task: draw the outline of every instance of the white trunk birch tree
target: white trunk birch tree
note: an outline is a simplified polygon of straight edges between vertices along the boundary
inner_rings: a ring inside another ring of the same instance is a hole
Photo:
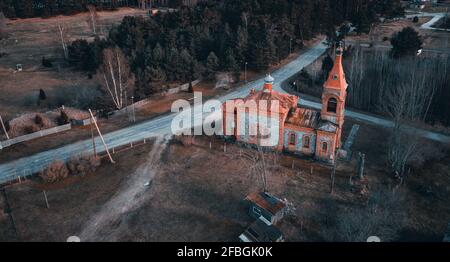
[[[120,110],[126,105],[126,96],[124,95],[132,96],[134,90],[135,80],[133,73],[132,73],[126,57],[118,47],[105,49],[103,52],[103,63],[101,66],[97,75],[102,88],[116,108]]]
[[[93,5],[88,5],[87,8],[89,12],[89,17],[88,22],[94,35],[97,35],[97,31],[99,16],[97,12],[96,7]]]

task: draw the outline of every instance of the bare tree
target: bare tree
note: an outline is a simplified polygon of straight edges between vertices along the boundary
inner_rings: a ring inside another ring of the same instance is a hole
[[[362,207],[357,207],[349,209],[340,210],[337,214],[335,223],[332,223],[328,230],[323,233],[327,240],[335,241],[356,242],[366,242],[369,236],[378,236],[384,242],[395,240],[398,230],[402,226],[404,218],[402,207],[404,204],[404,194],[402,191],[386,189],[377,191],[370,196],[366,205]]]
[[[99,17],[98,13],[95,6],[93,5],[88,5],[87,8],[89,12],[89,17],[88,22],[94,35],[97,35],[97,29]]]
[[[63,49],[64,57],[67,61],[68,57],[68,46],[67,48],[68,36],[66,30],[66,25],[62,23],[58,23],[58,29],[60,37],[61,44]]]
[[[103,63],[98,72],[99,81],[102,87],[106,92],[108,94],[114,105],[118,109],[122,109],[126,103],[125,98],[125,94],[133,94],[135,78],[130,68],[127,60],[125,56],[122,52],[117,46],[113,48],[108,48],[103,51]]]
[[[423,82],[427,79],[422,75],[413,75],[409,82],[394,86],[386,90],[383,97],[381,105],[382,110],[393,120],[393,126],[388,148],[388,159],[392,167],[394,173],[402,182],[405,175],[405,169],[410,159],[416,151],[418,140],[415,136],[415,132],[410,127],[406,127],[405,123],[409,121],[418,121],[423,122],[427,116],[435,91],[436,90]]]
[[[139,7],[142,9],[148,9],[152,7],[152,0],[138,0]]]
[[[267,192],[269,186],[268,179],[271,175],[274,170],[279,170],[280,166],[278,153],[265,153],[261,146],[256,146],[256,150],[252,150],[251,153],[247,152],[240,152],[239,154],[245,165],[247,165],[249,169],[249,174],[252,179],[256,177],[256,179],[260,180],[261,184],[261,188],[263,192]]]
[[[2,38],[6,37],[6,18],[3,13],[3,12],[0,11],[0,39],[4,39]]]

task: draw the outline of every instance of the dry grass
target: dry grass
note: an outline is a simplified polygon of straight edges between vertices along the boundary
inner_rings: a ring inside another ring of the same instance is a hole
[[[22,19],[7,22],[7,28],[8,38],[0,41],[0,47],[2,55],[0,59],[0,102],[0,110],[4,118],[12,118],[19,114],[31,111],[40,112],[44,109],[36,104],[37,99],[40,89],[44,90],[50,100],[61,88],[75,89],[79,86],[96,86],[95,80],[88,79],[86,73],[74,72],[63,59],[63,52],[58,38],[54,36],[58,34],[57,24],[61,23],[66,24],[68,34],[71,41],[81,38],[89,40],[93,39],[91,31],[87,22],[87,13],[70,16],[61,16],[44,19],[40,18]],[[120,22],[125,15],[144,15],[144,11],[135,9],[125,8],[114,12],[99,12],[101,28],[100,37],[105,36],[111,26]],[[44,68],[41,61],[44,56],[52,61],[53,68]],[[23,64],[23,72],[14,72],[16,64]]]
[[[29,113],[21,116],[10,121],[9,122],[9,133],[10,137],[15,137],[39,131],[40,130],[47,129],[56,126],[56,123],[50,118],[47,115],[38,113]]]
[[[234,241],[251,221],[243,198],[251,192],[261,190],[261,176],[250,171],[251,163],[243,156],[256,154],[254,150],[228,143],[226,153],[223,149],[223,141],[209,138],[195,138],[192,145],[188,140],[184,145],[175,141],[161,155],[161,160],[154,178],[148,189],[142,193],[146,200],[107,224],[99,232],[98,239],[108,240],[110,234],[118,241]],[[352,225],[341,220],[353,214],[362,214],[368,199],[382,189],[389,189],[396,183],[386,170],[384,158],[385,144],[373,147],[373,141],[383,141],[384,131],[378,128],[362,124],[355,145],[355,151],[367,152],[367,163],[366,170],[367,186],[365,194],[359,193],[360,184],[349,185],[349,175],[355,172],[354,164],[340,164],[338,170],[334,195],[330,195],[330,168],[316,163],[285,155],[266,154],[269,192],[292,203],[296,210],[279,225],[288,241],[317,241],[341,239],[338,233]],[[144,146],[115,155],[116,164],[103,164],[95,172],[82,177],[74,176],[51,185],[42,185],[35,182],[7,188],[21,240],[36,240],[63,241],[69,236],[81,232],[88,221],[132,180],[139,166],[147,164],[150,147]],[[450,211],[447,204],[450,199],[450,179],[446,173],[449,158],[448,154],[441,160],[429,159],[422,168],[415,170],[404,186],[405,198],[394,210],[406,218],[389,224],[389,228],[382,232],[386,238],[400,240],[438,240],[448,221],[446,216]],[[51,209],[46,210],[41,190],[47,190]],[[52,221],[52,226],[48,228],[48,221]],[[347,125],[346,134],[352,125]],[[211,140],[213,149],[208,149]],[[370,224],[371,229],[378,226]],[[356,217],[352,221],[360,221]],[[310,174],[311,166],[314,171]]]
[[[60,124],[61,113],[62,109],[60,108],[53,111],[49,111],[45,113],[27,113],[8,121],[7,125],[8,127],[8,133],[11,138],[28,134],[42,130],[54,127]],[[81,120],[89,118],[90,114],[86,111],[80,110],[75,108],[65,107],[63,111],[64,111],[67,116],[69,121],[72,120]],[[5,137],[2,133],[1,138],[5,139]]]

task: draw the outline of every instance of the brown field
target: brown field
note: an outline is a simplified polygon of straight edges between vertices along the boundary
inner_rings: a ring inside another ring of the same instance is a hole
[[[450,48],[449,41],[450,35],[448,32],[444,32],[431,30],[424,30],[420,28],[421,25],[427,22],[432,19],[429,17],[420,17],[419,22],[415,23],[412,22],[412,19],[407,19],[395,21],[387,21],[378,25],[374,28],[372,30],[370,34],[354,35],[350,36],[345,39],[352,41],[371,42],[375,44],[386,45],[390,45],[390,39],[394,33],[401,31],[404,28],[409,26],[415,29],[419,32],[423,39],[424,43],[424,48],[432,49],[445,50],[448,54],[448,48]]]
[[[255,150],[228,143],[224,153],[222,140],[203,137],[195,139],[195,145],[184,145],[176,141],[170,142],[168,146],[155,151],[156,146],[148,144],[114,155],[117,164],[113,165],[106,162],[93,174],[83,177],[73,177],[54,185],[44,185],[37,179],[5,188],[16,227],[12,227],[10,215],[0,216],[0,240],[39,241],[65,241],[70,235],[80,235],[83,230],[91,229],[93,221],[102,221],[85,240],[118,241],[233,241],[252,221],[248,215],[244,199],[248,193],[262,189],[260,177],[249,171],[250,162],[239,155],[255,155]],[[338,168],[334,194],[330,195],[330,168],[308,160],[285,155],[266,154],[268,166],[268,189],[271,193],[292,203],[296,209],[278,225],[288,241],[324,241],[341,240],[335,228],[341,216],[357,214],[364,208],[369,197],[380,189],[392,188],[397,182],[386,171],[384,142],[374,145],[372,141],[384,141],[386,130],[362,124],[355,145],[355,151],[367,152],[367,165],[368,193],[361,195],[349,183],[349,176],[354,173],[354,163],[341,163]],[[390,240],[405,241],[441,241],[443,233],[450,218],[450,210],[447,203],[450,199],[449,154],[439,155],[434,151],[440,146],[431,146],[427,155],[431,156],[412,172],[400,190],[404,196],[391,212],[396,212],[396,221],[391,221],[394,232],[385,237]],[[144,186],[142,181],[135,183],[138,176],[153,174],[153,179],[149,187],[138,192],[133,192]],[[46,208],[42,190],[47,192],[50,208]],[[0,195],[0,207],[4,207],[4,197]],[[383,232],[372,232],[373,235],[384,237]],[[349,120],[346,127],[346,134],[351,125]],[[315,167],[314,174],[310,174],[311,166]],[[208,149],[211,140],[213,149]],[[157,163],[152,162],[152,153]]]
[[[13,20],[7,22],[7,38],[0,41],[0,84],[0,108],[3,118],[9,119],[25,112],[36,111],[44,111],[48,109],[36,105],[37,98],[39,89],[43,89],[50,98],[57,89],[65,88],[69,89],[83,86],[95,88],[95,80],[89,80],[86,74],[72,71],[63,60],[63,53],[59,37],[58,24],[65,25],[68,36],[70,42],[77,39],[93,39],[92,34],[87,22],[87,14],[79,14],[72,16],[59,16],[46,19],[36,18]],[[145,11],[134,9],[124,8],[113,12],[99,12],[100,26],[100,37],[104,36],[112,25],[120,22],[125,15],[144,15]],[[44,56],[52,61],[53,68],[43,68],[41,61]],[[16,64],[22,64],[23,72],[15,72]]]

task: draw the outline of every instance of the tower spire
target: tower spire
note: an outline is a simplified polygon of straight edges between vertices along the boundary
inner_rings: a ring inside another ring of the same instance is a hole
[[[343,51],[342,42],[340,42],[337,47],[335,53],[336,54],[335,61],[333,67],[328,76],[328,80],[324,83],[324,87],[330,89],[337,89],[342,91],[346,90],[348,85],[345,78],[345,74],[343,68],[342,61]]]

